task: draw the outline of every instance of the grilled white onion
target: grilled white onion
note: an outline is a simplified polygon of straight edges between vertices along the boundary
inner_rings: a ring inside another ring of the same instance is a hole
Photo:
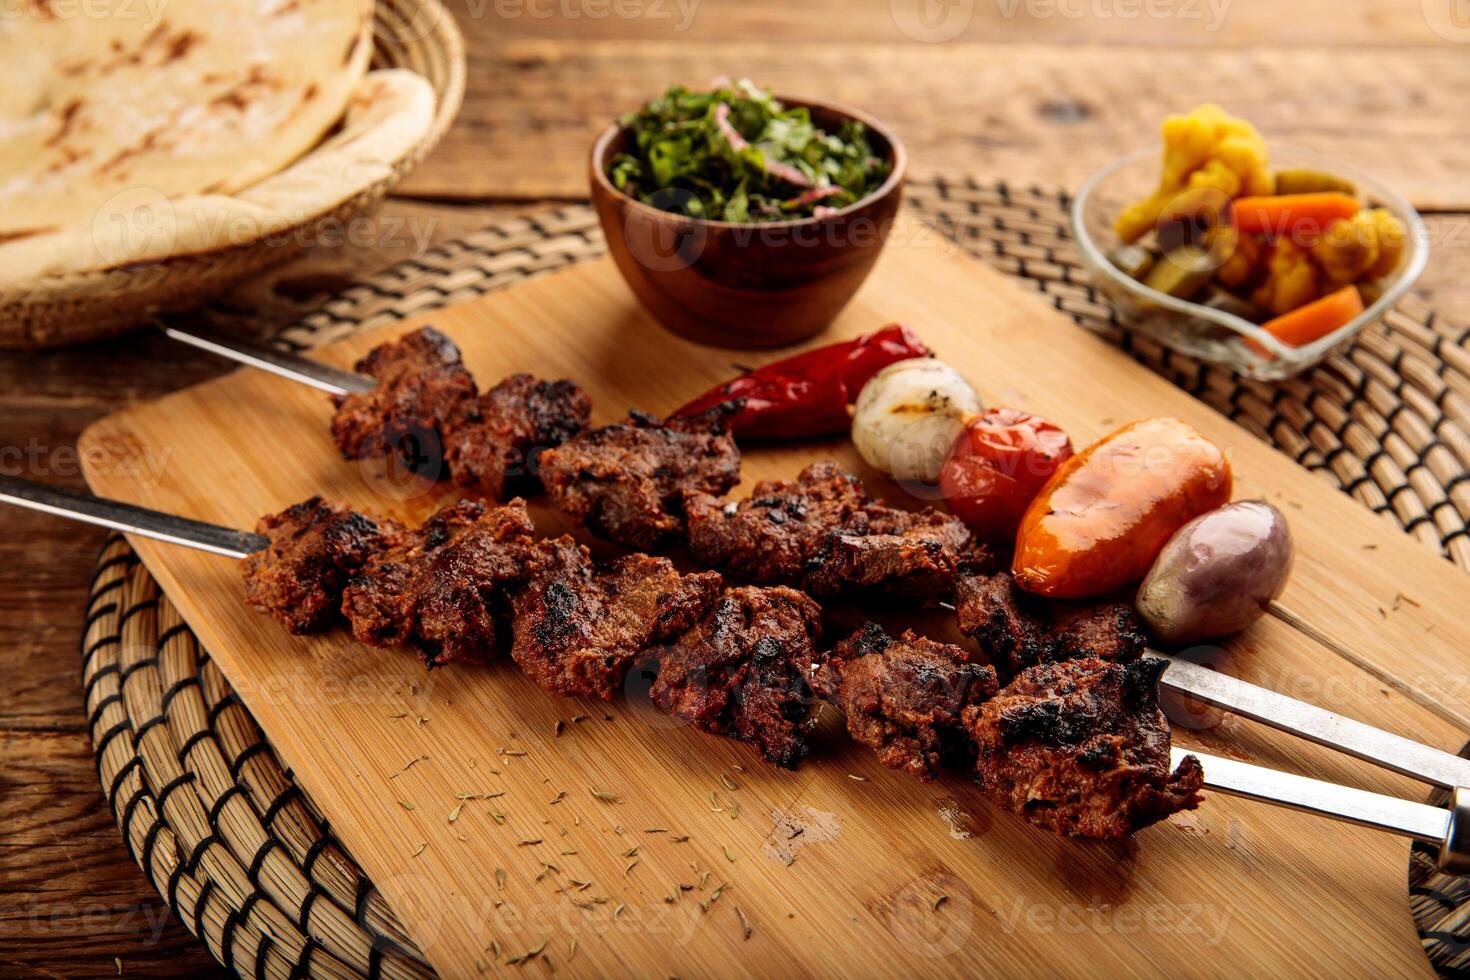
[[[864,461],[899,480],[935,483],[957,437],[963,432],[965,416],[983,410],[978,394],[952,366],[933,358],[916,358],[893,363],[879,372],[861,390],[856,405],[851,437]]]

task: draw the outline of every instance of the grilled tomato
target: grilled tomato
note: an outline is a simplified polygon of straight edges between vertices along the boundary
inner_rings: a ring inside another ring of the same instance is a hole
[[[1016,409],[996,407],[970,417],[944,465],[940,484],[949,508],[981,538],[990,542],[1011,545],[1025,510],[1060,465],[1074,454],[1067,432],[1046,419]]]

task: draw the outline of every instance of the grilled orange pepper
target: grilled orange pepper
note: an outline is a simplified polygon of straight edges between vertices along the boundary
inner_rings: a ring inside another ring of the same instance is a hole
[[[1022,517],[1012,570],[1020,587],[1048,597],[1075,599],[1096,597],[1143,578],[1169,538],[1186,522],[1229,501],[1233,482],[1229,464],[1221,450],[1181,419],[1148,418],[1126,425],[1067,461],[1046,484]]]

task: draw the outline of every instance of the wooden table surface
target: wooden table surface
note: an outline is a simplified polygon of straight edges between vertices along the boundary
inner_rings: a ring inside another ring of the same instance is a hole
[[[600,125],[673,79],[695,82],[719,73],[748,74],[785,91],[818,93],[862,106],[892,122],[908,143],[916,172],[970,173],[1068,187],[1118,152],[1148,142],[1160,115],[1211,98],[1255,120],[1273,138],[1337,155],[1388,179],[1426,212],[1436,248],[1417,295],[1451,319],[1470,323],[1470,135],[1464,126],[1463,93],[1470,89],[1470,24],[1453,0],[1298,0],[803,0],[451,0],[469,44],[469,90],[459,124],[403,188],[352,246],[316,249],[296,263],[232,292],[209,315],[222,325],[266,335],[361,275],[498,219],[583,195],[584,150]],[[131,861],[98,787],[82,710],[77,650],[83,600],[102,534],[29,513],[7,510],[0,540],[0,628],[6,641],[0,726],[0,975],[190,975],[215,968],[212,959],[172,916]],[[58,353],[0,354],[0,471],[64,485],[82,485],[74,443],[83,426],[112,410],[217,375],[222,364],[142,333],[122,340]]]

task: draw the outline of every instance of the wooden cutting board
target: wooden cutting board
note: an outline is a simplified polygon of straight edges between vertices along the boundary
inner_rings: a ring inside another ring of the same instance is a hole
[[[1405,841],[1222,796],[1122,843],[1060,841],[994,809],[959,775],[930,786],[882,769],[828,717],[815,755],[796,773],[773,769],[746,747],[687,729],[641,703],[570,701],[540,692],[509,663],[426,672],[412,653],[366,649],[344,632],[294,639],[242,604],[237,563],[140,539],[133,544],[250,707],[279,753],[444,976],[484,969],[595,975],[946,974],[1428,974],[1405,899]],[[1236,674],[1443,748],[1458,749],[1470,708],[1465,680],[1470,580],[1308,472],[929,233],[902,228],[871,279],[823,342],[902,319],[973,379],[987,402],[1023,406],[1066,424],[1079,447],[1131,418],[1164,413],[1187,418],[1231,453],[1241,496],[1263,496],[1280,504],[1293,522],[1301,554],[1284,602],[1321,631],[1323,643],[1269,620],[1229,643],[1219,660]],[[418,520],[447,499],[450,491],[402,485],[373,464],[341,462],[326,435],[331,406],[320,394],[259,372],[245,370],[101,420],[82,439],[89,481],[98,493],[236,527],[318,492],[385,514]],[[605,259],[334,345],[319,356],[343,366],[388,337],[430,322],[455,338],[482,384],[519,370],[578,379],[595,399],[594,422],[610,422],[632,406],[662,413],[764,355],[696,347],[665,334],[641,312]],[[1206,749],[1398,795],[1422,797],[1423,786],[1242,721],[1172,707],[1178,739]],[[828,455],[866,475],[874,492],[898,501],[904,492],[861,466],[846,440],[748,451],[744,478],[789,477],[808,461]],[[532,511],[543,534],[560,534],[564,522],[539,504]],[[541,956],[516,968],[504,959],[545,944]]]

